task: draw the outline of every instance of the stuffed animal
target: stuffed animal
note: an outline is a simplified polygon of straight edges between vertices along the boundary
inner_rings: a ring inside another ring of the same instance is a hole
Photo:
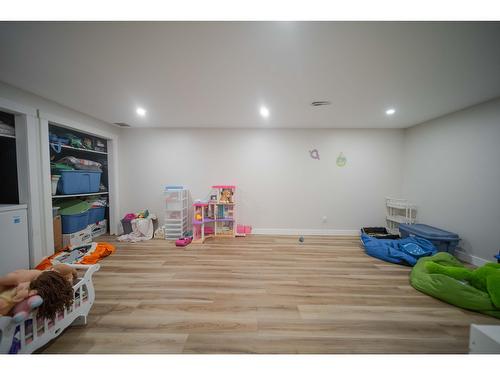
[[[69,307],[73,300],[73,282],[76,275],[76,271],[68,265],[62,264],[58,264],[46,271],[34,270],[18,270],[10,273],[3,277],[0,277],[0,316],[5,315],[14,315],[16,320],[21,320],[26,317],[30,310],[39,306],[39,316],[52,319],[56,312],[63,311],[65,307]]]
[[[427,270],[431,273],[437,273],[445,275],[461,281],[466,281],[470,283],[470,285],[479,290],[488,293],[495,307],[500,308],[500,264],[488,263],[476,269],[472,270],[464,267],[444,266],[432,261],[426,264]]]
[[[233,193],[231,189],[222,189],[221,194],[220,202],[223,203],[232,203],[232,199]]]

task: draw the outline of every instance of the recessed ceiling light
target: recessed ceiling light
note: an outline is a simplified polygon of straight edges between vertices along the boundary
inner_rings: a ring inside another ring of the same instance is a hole
[[[385,111],[386,115],[391,115],[395,114],[396,110],[394,108],[390,108]]]
[[[136,113],[140,116],[144,117],[146,114],[146,110],[143,108],[139,107],[136,109]]]
[[[270,112],[268,108],[264,106],[261,106],[259,110],[260,115],[264,118],[268,118],[270,114]]]

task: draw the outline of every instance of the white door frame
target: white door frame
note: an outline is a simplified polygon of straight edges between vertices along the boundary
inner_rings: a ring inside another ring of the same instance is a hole
[[[78,122],[40,111],[38,111],[38,115],[40,123],[41,168],[43,179],[43,200],[45,223],[49,223],[46,229],[47,236],[46,241],[46,249],[54,249],[54,243],[52,225],[52,202],[50,164],[49,125],[49,123],[93,135],[107,140],[108,160],[108,166],[109,216],[109,226],[110,234],[118,234],[119,213],[118,180],[118,135],[88,124]]]
[[[30,266],[33,267],[44,257],[45,239],[46,230],[43,224],[43,197],[41,187],[40,152],[38,140],[40,136],[40,132],[36,109],[13,102],[4,98],[0,98],[0,110],[11,113],[15,115],[16,140],[16,148],[18,179],[19,203],[27,205],[29,255],[30,261]]]

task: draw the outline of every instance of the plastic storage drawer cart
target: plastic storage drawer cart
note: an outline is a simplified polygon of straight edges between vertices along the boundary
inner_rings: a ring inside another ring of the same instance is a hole
[[[428,240],[433,243],[436,247],[438,251],[453,252],[457,246],[460,239],[458,235],[454,233],[450,232],[424,224],[400,224],[399,229],[402,238],[405,238],[409,236],[415,236],[423,238]]]
[[[89,223],[89,210],[82,213],[69,215],[61,215],[62,221],[62,234],[69,234],[80,231],[86,228]]]
[[[74,170],[68,171],[60,170],[61,177],[58,184],[58,189],[59,193],[64,194],[75,194],[94,193],[99,191],[101,176],[102,172],[98,171]]]
[[[94,207],[89,209],[88,222],[89,225],[94,224],[105,219],[105,207]]]
[[[180,186],[166,186],[164,193],[165,209],[165,223],[164,227],[165,239],[171,239],[176,240],[184,236],[188,230],[188,190]]]

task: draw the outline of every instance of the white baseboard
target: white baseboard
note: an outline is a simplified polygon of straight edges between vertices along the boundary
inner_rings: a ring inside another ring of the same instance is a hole
[[[466,253],[463,249],[459,248],[455,248],[454,255],[459,259],[470,264],[474,265],[479,267],[487,263],[492,262],[494,261],[492,260],[488,261],[488,260]]]
[[[302,229],[280,228],[253,228],[252,234],[269,235],[318,235],[341,236],[354,236],[360,234],[360,230],[340,229]]]

